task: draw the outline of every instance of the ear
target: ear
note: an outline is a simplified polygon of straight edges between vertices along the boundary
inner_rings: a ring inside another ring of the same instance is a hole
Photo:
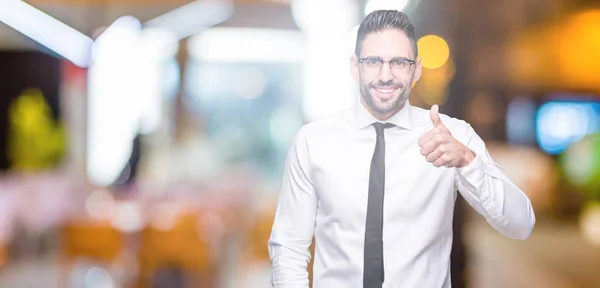
[[[413,82],[417,82],[420,78],[422,71],[421,57],[417,57],[415,64],[415,71],[413,79]]]
[[[350,57],[350,67],[353,78],[357,81],[359,81],[359,63],[357,57],[353,55],[353,56]]]

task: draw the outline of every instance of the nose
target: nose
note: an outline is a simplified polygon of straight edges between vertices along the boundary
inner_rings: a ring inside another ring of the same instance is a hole
[[[379,76],[379,80],[382,82],[387,82],[393,79],[394,77],[392,73],[391,68],[388,62],[384,62],[381,68],[381,70]]]

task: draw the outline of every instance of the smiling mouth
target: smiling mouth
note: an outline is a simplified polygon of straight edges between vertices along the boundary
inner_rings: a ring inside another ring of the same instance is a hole
[[[379,87],[377,88],[373,87],[372,89],[374,90],[377,97],[383,100],[389,100],[396,94],[394,93],[400,89],[400,87]]]
[[[375,88],[375,91],[376,89],[379,93],[386,94],[390,94],[394,92],[399,89],[396,87],[391,87],[387,88]]]

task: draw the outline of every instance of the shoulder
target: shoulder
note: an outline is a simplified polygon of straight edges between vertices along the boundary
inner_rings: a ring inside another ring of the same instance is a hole
[[[302,125],[298,130],[292,140],[290,148],[290,151],[295,151],[295,153],[307,156],[316,150],[321,150],[320,147],[329,147],[331,144],[337,142],[331,140],[339,139],[340,131],[347,131],[349,126],[347,121],[351,121],[351,110],[347,109],[322,118],[317,119]]]
[[[305,124],[300,127],[298,134],[303,137],[313,139],[317,138],[321,138],[328,135],[333,135],[340,131],[345,131],[349,127],[348,123],[352,120],[352,107],[347,109],[343,110],[324,117],[319,118]]]

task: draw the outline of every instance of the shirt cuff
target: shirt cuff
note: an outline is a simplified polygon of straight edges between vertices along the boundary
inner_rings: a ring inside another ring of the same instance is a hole
[[[464,167],[458,168],[458,172],[472,185],[476,187],[482,180],[485,174],[486,170],[486,165],[478,154],[475,154],[475,158],[471,162],[470,164]]]

